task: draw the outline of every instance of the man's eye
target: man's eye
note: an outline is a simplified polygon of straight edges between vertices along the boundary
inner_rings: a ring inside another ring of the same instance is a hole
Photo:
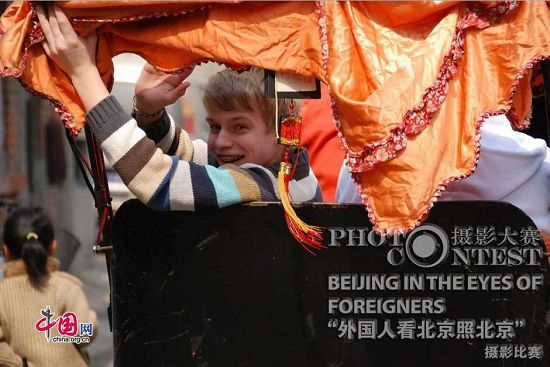
[[[210,125],[210,131],[214,133],[216,133],[220,131],[220,126],[218,125]]]
[[[245,125],[236,125],[235,128],[235,130],[239,131],[243,131],[243,130],[247,129],[247,126]]]

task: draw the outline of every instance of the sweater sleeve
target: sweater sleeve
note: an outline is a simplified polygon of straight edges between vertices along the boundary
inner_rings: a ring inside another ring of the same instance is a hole
[[[7,342],[1,324],[0,327],[0,367],[23,367],[23,360],[20,356],[15,353],[11,347]]]
[[[176,125],[171,115],[164,111],[159,121],[143,129],[147,137],[152,140],[159,149],[164,153],[168,155],[177,155],[180,159],[202,164],[206,164],[208,160],[207,144],[201,139],[191,140],[186,131]],[[188,147],[192,147],[191,156]]]
[[[258,166],[248,169],[242,169],[233,165],[225,165],[219,168],[208,165],[208,152],[204,141],[192,141],[184,130],[172,128],[174,122],[168,117],[171,126],[168,131],[174,130],[174,138],[169,131],[167,141],[173,141],[169,148],[165,150],[168,145],[161,144],[163,139],[157,144],[147,136],[143,130],[139,129],[135,120],[125,112],[113,96],[109,96],[92,109],[87,116],[88,121],[100,143],[107,158],[132,193],[143,202],[154,209],[161,210],[192,210],[209,207],[218,208],[238,203],[262,200],[277,200],[275,192],[277,185],[275,177],[268,169]]]

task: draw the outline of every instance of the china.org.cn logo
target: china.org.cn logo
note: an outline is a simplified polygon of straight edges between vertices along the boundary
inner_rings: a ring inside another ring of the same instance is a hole
[[[93,335],[93,323],[79,323],[76,313],[70,312],[66,312],[62,315],[56,318],[54,316],[56,315],[51,310],[50,305],[40,311],[42,317],[35,323],[35,330],[38,332],[43,333],[47,342],[60,343],[73,343],[77,344],[84,343],[89,343],[90,339]],[[58,335],[53,335],[55,330],[57,330]]]

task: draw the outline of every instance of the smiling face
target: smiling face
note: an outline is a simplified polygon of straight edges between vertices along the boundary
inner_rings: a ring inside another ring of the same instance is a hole
[[[281,159],[283,148],[277,143],[273,129],[269,128],[258,108],[253,107],[252,110],[238,109],[229,111],[225,111],[214,108],[207,108],[207,121],[210,128],[208,140],[208,149],[215,157],[220,165],[229,164],[240,165],[246,163],[252,163],[264,166],[269,166],[280,161]]]
[[[219,72],[210,77],[205,87],[203,95],[203,102],[207,115],[207,121],[210,127],[208,142],[209,151],[214,155],[220,165],[227,164],[241,165],[245,163],[251,163],[268,167],[272,164],[280,162],[284,148],[277,143],[275,135],[275,116],[279,114],[286,115],[290,113],[290,99],[279,99],[277,105],[273,99],[267,98],[264,94],[264,70],[252,67],[248,70],[239,72],[228,69]]]

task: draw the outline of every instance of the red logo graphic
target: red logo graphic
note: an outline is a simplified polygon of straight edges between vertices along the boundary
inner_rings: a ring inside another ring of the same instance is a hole
[[[85,343],[87,338],[88,342],[90,340],[87,337],[81,338],[80,337],[93,335],[93,324],[89,323],[78,323],[77,315],[72,312],[66,312],[57,318],[54,318],[54,314],[51,310],[49,305],[45,309],[41,310],[41,314],[43,317],[38,320],[35,325],[35,330],[43,333],[47,341],[50,342],[51,336],[51,330],[56,324],[59,336],[66,337],[76,337],[80,340],[83,339]],[[53,342],[59,342],[59,337],[54,337]]]
[[[78,326],[77,317],[73,312],[67,312],[60,316],[57,321],[58,323],[58,331],[60,335],[69,336],[76,336],[78,331]]]

